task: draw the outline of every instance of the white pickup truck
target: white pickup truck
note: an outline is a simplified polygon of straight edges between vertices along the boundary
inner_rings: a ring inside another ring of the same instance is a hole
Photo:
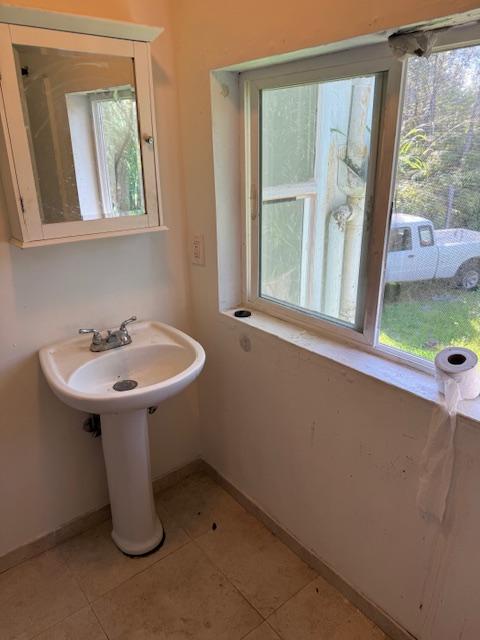
[[[440,279],[453,279],[458,286],[466,290],[476,289],[480,284],[480,232],[461,228],[435,230],[431,221],[419,216],[397,213],[392,216],[386,268],[386,282],[401,282]]]

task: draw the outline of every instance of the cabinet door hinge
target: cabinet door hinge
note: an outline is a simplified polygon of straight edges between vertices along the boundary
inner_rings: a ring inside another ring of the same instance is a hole
[[[22,213],[25,213],[25,210],[23,198],[20,195],[19,201],[20,199],[20,205]]]

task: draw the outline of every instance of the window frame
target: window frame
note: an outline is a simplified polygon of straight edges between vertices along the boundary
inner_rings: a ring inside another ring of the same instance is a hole
[[[353,57],[350,51],[328,54],[312,59],[242,73],[239,77],[243,102],[243,174],[242,179],[244,240],[243,245],[243,300],[247,306],[279,318],[371,348],[375,347],[377,319],[381,309],[382,298],[381,293],[383,265],[392,195],[390,186],[394,184],[394,159],[396,155],[398,120],[402,97],[403,65],[390,54],[385,44],[362,47],[361,54]],[[365,216],[365,231],[368,235],[364,243],[361,268],[365,276],[359,286],[359,301],[363,295],[362,315],[358,330],[338,321],[259,296],[260,278],[259,252],[261,199],[260,190],[260,90],[316,82],[322,82],[373,74],[381,76],[381,86],[375,98],[374,119],[378,118],[376,135],[371,144],[371,167],[367,189]]]
[[[430,374],[434,373],[434,364],[420,357],[379,343],[380,319],[383,306],[384,290],[384,278],[396,176],[406,72],[406,65],[394,58],[386,42],[366,45],[282,64],[241,72],[239,80],[242,105],[241,144],[241,183],[243,239],[242,246],[242,299],[245,306],[350,344],[370,353]],[[285,77],[304,71],[331,69],[343,66],[354,68],[356,64],[371,64],[373,59],[382,64],[387,74],[382,105],[375,179],[375,196],[371,210],[370,238],[366,246],[367,260],[367,285],[363,332],[359,332],[298,310],[292,311],[279,304],[262,300],[251,293],[255,291],[255,283],[251,280],[259,263],[252,265],[252,218],[258,217],[259,207],[258,180],[254,172],[259,169],[252,160],[257,152],[255,134],[259,140],[254,117],[252,125],[252,86],[258,81]],[[434,53],[457,48],[480,45],[480,24],[460,24],[446,30],[438,29]]]
[[[99,106],[99,100],[90,98],[91,119],[94,133],[94,143],[97,171],[100,196],[103,208],[103,213],[102,217],[107,218],[112,217],[113,212],[111,191],[108,176],[105,145],[104,132],[102,117]]]

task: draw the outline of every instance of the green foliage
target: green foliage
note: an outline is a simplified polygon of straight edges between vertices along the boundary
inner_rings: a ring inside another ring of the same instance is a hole
[[[480,47],[470,47],[434,54],[429,59],[421,58],[409,60],[399,153],[395,205],[396,211],[421,215],[431,219],[437,228],[454,227],[467,227],[471,229],[480,230],[480,92],[480,85],[477,80],[480,69]]]
[[[399,170],[402,175],[407,175],[411,171],[410,179],[413,179],[418,172],[425,172],[427,166],[424,158],[422,145],[427,141],[427,136],[423,129],[418,127],[415,127],[409,131],[405,132],[402,136],[399,148]]]
[[[453,289],[443,282],[437,283],[414,283],[401,285],[401,292],[398,302],[385,302],[383,311],[380,338],[381,343],[432,361],[438,351],[448,346],[464,346],[480,354],[480,291],[464,292]]]

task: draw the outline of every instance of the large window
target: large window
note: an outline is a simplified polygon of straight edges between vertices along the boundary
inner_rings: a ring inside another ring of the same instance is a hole
[[[421,362],[432,360],[439,349],[454,343],[480,349],[480,207],[480,46],[468,39],[468,46],[452,41],[453,35],[441,36],[438,48],[429,58],[411,58],[402,63],[395,59],[387,45],[377,45],[291,65],[243,73],[246,122],[247,303],[257,309],[357,340],[378,349]]]

